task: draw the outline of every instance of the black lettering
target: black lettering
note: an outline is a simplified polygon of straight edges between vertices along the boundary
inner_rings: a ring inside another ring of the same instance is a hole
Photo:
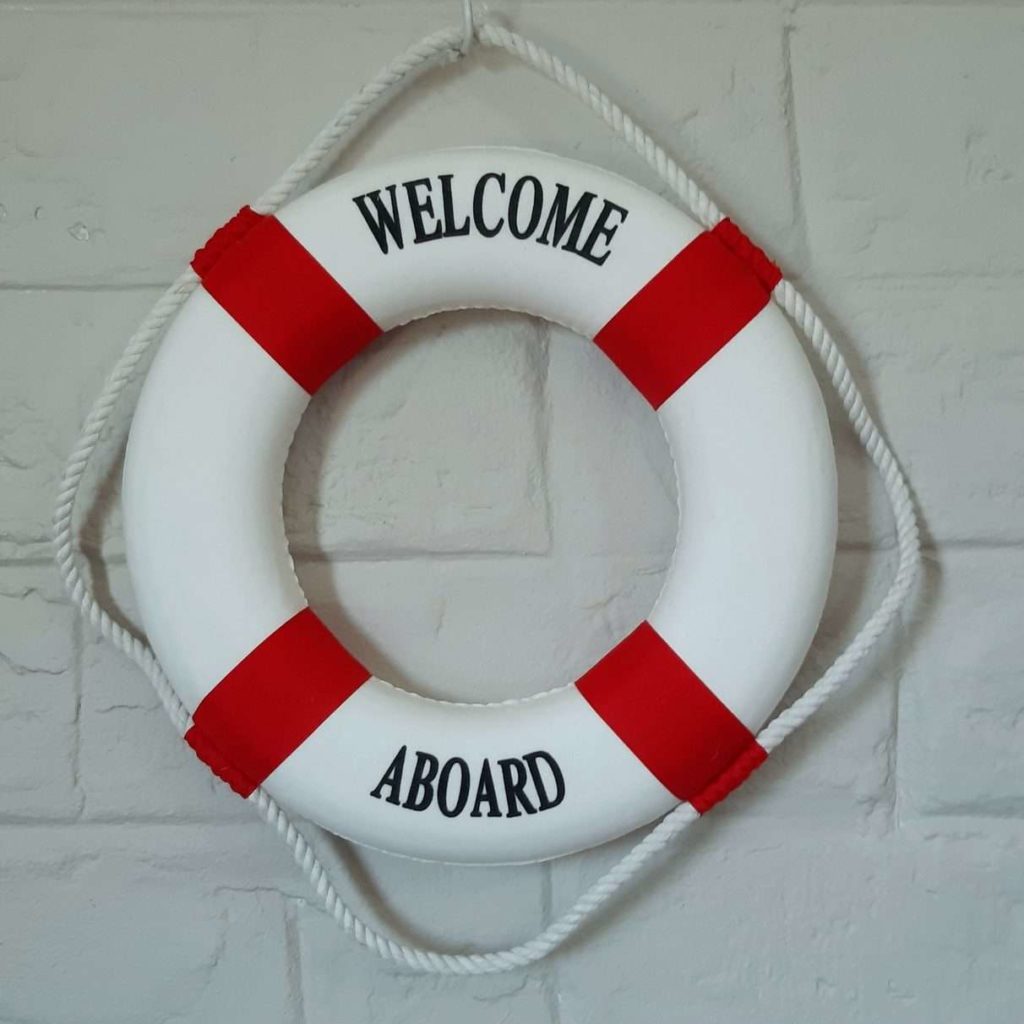
[[[429,806],[433,799],[434,793],[432,782],[437,773],[439,764],[437,757],[425,752],[417,751],[415,764],[407,796],[402,806],[407,809],[418,811],[423,811]]]
[[[435,801],[442,815],[448,818],[458,817],[466,811],[473,794],[471,817],[512,818],[534,814],[557,807],[565,800],[566,786],[562,770],[553,756],[542,750],[495,761],[501,776],[504,805],[498,794],[495,772],[489,759],[484,758],[480,764],[479,775],[474,781],[474,771],[463,757],[453,756],[441,763],[439,756],[423,751],[415,751],[415,761],[411,764],[408,787],[404,787],[404,775],[409,753],[408,746],[402,745],[369,795],[417,813],[428,810]]]
[[[604,264],[610,255],[610,248],[598,257],[594,253],[594,249],[598,241],[603,238],[609,245],[617,229],[628,218],[628,211],[622,207],[605,199],[602,209],[579,255],[599,266]],[[621,219],[616,224],[609,224],[609,219],[613,213],[621,214]]]
[[[543,811],[556,807],[563,801],[565,794],[564,778],[559,766],[553,757],[545,751],[536,751],[523,756],[523,760],[528,767],[538,799],[538,810]],[[554,796],[549,796],[539,764],[540,760],[546,763],[551,775],[555,790]]]
[[[380,799],[386,786],[391,792],[384,799],[388,802],[396,805],[400,805],[400,793],[403,771],[407,748],[403,745],[397,753],[381,779],[369,795]]]
[[[494,226],[488,226],[484,220],[484,193],[486,185],[489,180],[493,180],[498,184],[500,194],[505,194],[506,178],[504,173],[488,172],[481,176],[474,189],[473,204],[473,221],[476,231],[483,236],[489,238],[495,237],[502,229],[504,225],[504,219],[500,217]]]
[[[592,227],[586,233],[586,225],[598,195],[584,190],[573,203],[570,186],[556,182],[554,195],[545,215],[544,187],[537,176],[525,175],[516,180],[509,193],[506,212],[488,223],[485,212],[488,186],[493,182],[500,196],[506,196],[506,173],[488,171],[478,178],[474,187],[470,213],[460,219],[456,209],[452,173],[436,175],[440,185],[440,211],[435,208],[432,178],[420,178],[401,183],[406,195],[415,244],[443,238],[467,236],[473,229],[484,238],[495,238],[505,227],[519,241],[535,236],[537,243],[566,250],[602,267],[608,259],[616,232],[628,217],[628,209],[604,199]],[[403,249],[405,242],[397,195],[398,185],[393,184],[352,198],[382,253]]]
[[[382,253],[386,255],[389,251],[388,238],[389,233],[399,250],[403,248],[403,239],[398,211],[395,185],[391,185],[386,187],[390,197],[390,210],[386,209],[379,189],[353,198]],[[371,201],[376,212],[376,219],[368,206],[367,199]]]
[[[542,215],[543,191],[540,181],[532,175],[527,175],[517,180],[510,194],[508,212],[508,223],[511,234],[518,239],[524,239],[532,235],[536,228]],[[533,203],[527,227],[523,229],[519,227],[519,206],[525,184],[531,183],[533,191]]]
[[[443,227],[436,219],[430,190],[431,186],[428,178],[422,178],[403,183],[407,196],[414,229],[414,243],[421,243],[442,237]],[[424,214],[435,219],[435,225],[432,231],[428,231],[424,219]],[[427,194],[424,198],[417,195],[417,189],[427,187]]]
[[[443,232],[444,237],[451,237],[468,235],[470,231],[470,218],[467,216],[460,227],[455,227],[454,221],[455,217],[452,190],[452,174],[440,174],[439,178],[441,182],[444,231]]]
[[[498,801],[489,761],[486,757],[482,763],[480,778],[478,782],[471,817],[483,817],[480,807],[484,802],[488,805],[487,817],[501,817],[502,813]]]
[[[454,757],[445,762],[440,774],[437,785],[437,804],[443,815],[447,817],[455,817],[462,813],[468,801],[470,781],[468,764],[462,758]],[[448,801],[448,788],[452,771],[458,765],[460,776],[457,800],[453,807]]]
[[[510,818],[521,816],[520,803],[527,814],[536,813],[536,809],[525,794],[525,787],[527,780],[527,772],[521,760],[515,758],[499,759],[498,764],[501,770],[506,798],[507,806],[506,816]]]
[[[596,197],[595,193],[588,191],[584,192],[570,211],[568,211],[569,191],[568,186],[560,183],[556,185],[556,193],[546,222],[540,234],[536,239],[538,243],[558,247],[567,230],[569,235],[563,248],[575,254],[580,254],[578,247],[579,239],[592,202]]]

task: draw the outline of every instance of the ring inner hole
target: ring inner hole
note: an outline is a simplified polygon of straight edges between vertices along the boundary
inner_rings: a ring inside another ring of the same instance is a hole
[[[487,702],[523,697],[572,682],[637,625],[653,607],[674,547],[677,517],[675,476],[668,445],[655,413],[596,346],[566,329],[522,314],[494,311],[462,311],[435,315],[390,332],[332,378],[314,397],[297,431],[287,464],[284,491],[286,529],[300,582],[314,610],[370,672],[403,688],[444,700]]]

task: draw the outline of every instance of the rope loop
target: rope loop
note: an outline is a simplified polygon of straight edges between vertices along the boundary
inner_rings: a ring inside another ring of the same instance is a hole
[[[474,43],[500,49],[567,90],[609,126],[647,163],[699,222],[710,229],[724,218],[717,206],[672,158],[612,100],[577,71],[537,43],[490,22],[477,23],[471,0],[463,0],[463,24],[430,34],[397,57],[343,105],[274,184],[251,206],[257,213],[271,213],[306,188],[353,139],[365,118],[399,95],[426,69],[465,55]],[[907,602],[921,561],[918,527],[909,488],[894,455],[870,415],[843,358],[822,321],[788,279],[780,280],[772,297],[798,327],[824,367],[861,445],[878,472],[893,511],[898,559],[896,573],[880,604],[824,674],[788,708],[771,720],[756,738],[768,753],[808,719],[849,679]],[[264,790],[258,789],[249,797],[260,815],[290,849],[325,910],[347,934],[379,956],[418,971],[451,975],[498,973],[520,968],[543,958],[559,946],[699,816],[691,804],[680,804],[657,823],[625,856],[578,898],[575,904],[534,938],[502,951],[468,954],[445,954],[400,943],[381,934],[354,914],[339,895],[311,841]],[[70,598],[96,630],[137,664],[150,681],[177,731],[184,734],[190,717],[144,639],[118,623],[99,600],[88,581],[73,532],[73,514],[81,480],[121,393],[137,372],[143,358],[199,282],[194,270],[187,267],[155,304],[130,339],[88,415],[64,471],[53,515],[56,561]],[[737,780],[728,779],[714,796],[723,797]]]

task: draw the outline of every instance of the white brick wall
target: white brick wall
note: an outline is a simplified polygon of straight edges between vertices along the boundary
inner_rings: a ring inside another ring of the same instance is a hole
[[[0,1022],[146,1022],[645,1022],[1019,1024],[1024,984],[1024,502],[1024,180],[1024,7],[1017,3],[631,2],[492,3],[513,24],[550,42],[617,94],[822,304],[915,482],[926,523],[927,574],[914,610],[858,682],[562,955],[523,974],[465,981],[414,976],[378,962],[343,938],[317,909],[282,848],[179,744],[139,674],[72,617],[52,568],[46,539],[56,474],[109,364],[160,285],[220,221],[261,188],[343,97],[407,42],[459,13],[448,0],[334,4],[121,1],[23,5],[0,0]],[[373,670],[426,693],[480,699],[527,693],[577,675],[651,608],[670,549],[676,496],[664,443],[653,415],[583,340],[512,315],[457,314],[396,333],[325,388],[303,424],[289,469],[288,526],[312,603]],[[400,936],[453,949],[513,942],[549,921],[618,851],[618,845],[541,868],[474,870],[410,863],[336,844],[355,903]],[[364,136],[351,160],[467,142],[526,143],[591,160],[650,183],[650,174],[569,99],[494,54],[435,75]],[[878,488],[837,420],[842,496],[841,548],[830,604],[804,678],[826,664],[878,595],[892,566],[891,531]],[[89,484],[97,500],[86,534],[105,557],[97,583],[132,617],[116,508],[117,438]]]

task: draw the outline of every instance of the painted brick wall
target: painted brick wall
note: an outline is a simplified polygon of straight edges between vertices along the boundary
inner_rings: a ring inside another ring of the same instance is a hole
[[[523,974],[472,980],[419,978],[378,962],[336,933],[277,843],[179,744],[139,674],[73,617],[49,560],[47,526],[59,466],[112,358],[159,288],[210,230],[269,181],[339,101],[404,45],[458,13],[446,0],[313,4],[0,3],[0,1021],[33,1024],[148,1022],[450,1022],[552,1024],[815,1022],[1018,1024],[1024,992],[1024,444],[1024,6],[1005,4],[494,2],[511,23],[553,44],[622,99],[822,304],[915,484],[926,524],[926,574],[914,610],[853,688],[562,955]],[[461,314],[398,331],[323,390],[303,424],[289,468],[287,514],[300,574],[314,605],[374,671],[429,694],[481,699],[533,692],[578,674],[650,610],[670,552],[676,504],[667,453],[654,416],[583,340],[515,315]],[[510,942],[542,926],[620,851],[606,848],[550,866],[475,871],[416,864],[338,845],[355,904],[404,937],[453,949]],[[436,75],[366,133],[348,161],[471,141],[534,145],[592,161],[649,182],[645,169],[565,95],[490,54]],[[891,529],[879,490],[838,420],[842,542],[830,604],[805,677],[826,664],[878,595],[892,566]],[[85,527],[99,586],[132,616],[116,507],[122,421],[89,485],[96,503]]]

